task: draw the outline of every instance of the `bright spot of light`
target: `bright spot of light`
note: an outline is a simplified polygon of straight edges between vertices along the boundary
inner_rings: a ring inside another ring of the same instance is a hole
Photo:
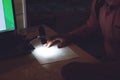
[[[42,64],[54,62],[67,59],[78,57],[78,55],[77,55],[68,47],[62,48],[58,48],[57,45],[50,47],[50,48],[42,46],[43,45],[36,45],[34,50],[32,52],[33,56]]]
[[[59,50],[55,48],[58,48],[56,46],[48,48],[49,47],[45,47],[41,45],[42,46],[37,46],[33,52],[35,54],[38,56],[44,57],[45,58],[54,57],[58,55],[59,55],[57,51]]]

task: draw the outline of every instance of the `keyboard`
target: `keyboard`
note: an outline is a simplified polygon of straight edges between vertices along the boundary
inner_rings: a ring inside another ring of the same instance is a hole
[[[19,35],[11,35],[1,38],[0,39],[0,59],[10,58],[11,57],[23,55],[30,54],[31,52],[32,49],[33,51],[34,47],[32,46],[33,45],[28,42],[30,41],[25,40],[23,36]]]

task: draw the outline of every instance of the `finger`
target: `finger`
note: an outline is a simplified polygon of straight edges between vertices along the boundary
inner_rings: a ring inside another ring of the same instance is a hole
[[[67,46],[67,43],[63,42],[64,43],[59,43],[58,46],[58,48],[61,48]]]
[[[60,40],[55,40],[55,41],[51,43],[48,47],[50,47],[55,45],[61,43]]]
[[[48,42],[46,47],[51,47],[53,43],[54,42]]]
[[[47,43],[43,46],[50,47],[56,43],[57,41],[57,39],[49,41],[47,41]]]
[[[52,43],[51,41],[47,41],[47,43],[42,46],[46,47],[50,47]]]

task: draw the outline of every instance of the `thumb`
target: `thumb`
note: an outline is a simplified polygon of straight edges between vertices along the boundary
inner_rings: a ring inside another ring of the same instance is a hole
[[[61,48],[67,46],[67,44],[65,43],[59,43],[58,46],[58,48]]]

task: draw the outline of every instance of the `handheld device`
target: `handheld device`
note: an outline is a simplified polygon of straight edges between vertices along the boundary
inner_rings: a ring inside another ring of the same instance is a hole
[[[46,37],[46,35],[44,26],[39,26],[39,36],[42,44],[45,44],[47,42]]]

